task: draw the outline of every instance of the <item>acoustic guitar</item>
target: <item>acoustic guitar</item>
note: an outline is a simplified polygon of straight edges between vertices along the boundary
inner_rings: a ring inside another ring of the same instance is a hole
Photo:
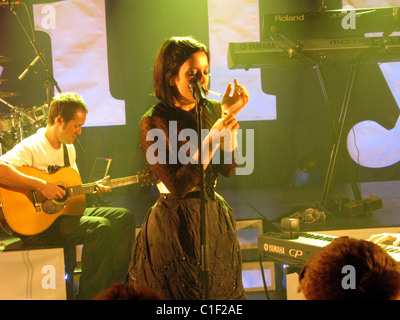
[[[0,198],[1,202],[0,211],[0,224],[7,233],[12,234],[12,230],[22,235],[34,235],[44,231],[61,215],[81,215],[86,208],[86,198],[85,194],[96,192],[96,183],[92,183],[82,184],[81,178],[78,172],[70,167],[64,167],[52,174],[45,173],[34,168],[28,167],[19,167],[18,170],[24,174],[38,178],[57,185],[65,190],[65,195],[62,199],[48,200],[38,191],[21,188],[9,187],[0,184]],[[148,174],[138,175],[108,180],[104,184],[113,188],[138,183],[144,184],[151,183]]]

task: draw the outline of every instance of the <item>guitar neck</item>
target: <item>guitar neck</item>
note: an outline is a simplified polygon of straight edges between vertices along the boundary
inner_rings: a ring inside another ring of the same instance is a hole
[[[69,194],[71,197],[80,195],[84,194],[93,193],[96,191],[96,184],[94,181],[93,183],[89,183],[77,186],[72,186],[68,188]],[[128,185],[138,183],[139,181],[139,177],[137,176],[130,176],[128,177],[119,178],[113,179],[105,182],[103,183],[111,188],[114,188]]]
[[[105,183],[106,185],[112,188],[124,186],[137,183],[139,182],[139,178],[136,174],[135,176],[131,176],[127,177],[112,179],[110,180]]]

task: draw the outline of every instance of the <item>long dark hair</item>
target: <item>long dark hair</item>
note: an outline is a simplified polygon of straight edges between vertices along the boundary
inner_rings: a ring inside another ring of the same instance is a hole
[[[180,96],[178,89],[171,82],[174,78],[174,77],[178,75],[180,68],[189,57],[193,54],[200,51],[205,52],[209,62],[210,60],[210,56],[208,48],[203,44],[190,36],[185,37],[173,37],[166,40],[160,48],[155,62],[153,72],[154,92],[158,99],[169,105],[174,105],[175,100],[179,100]]]

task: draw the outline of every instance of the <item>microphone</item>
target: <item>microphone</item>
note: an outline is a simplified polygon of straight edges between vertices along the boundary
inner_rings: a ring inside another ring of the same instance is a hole
[[[18,78],[20,80],[22,80],[29,71],[29,70],[33,68],[36,63],[40,58],[41,53],[38,53],[40,54],[36,56],[36,57],[30,64],[23,72]]]
[[[206,95],[199,80],[195,78],[191,78],[193,79],[190,79],[188,86],[191,92],[193,97],[199,104],[200,105],[205,106],[207,102]]]
[[[20,1],[10,1],[0,0],[0,7],[10,7],[16,5],[20,5]]]

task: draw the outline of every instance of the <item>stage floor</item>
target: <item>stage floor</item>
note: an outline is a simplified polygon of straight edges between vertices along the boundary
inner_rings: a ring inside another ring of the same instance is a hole
[[[364,214],[355,216],[345,215],[339,210],[340,202],[354,200],[353,192],[349,184],[334,186],[328,201],[327,220],[310,223],[301,223],[301,231],[378,228],[393,226],[400,226],[400,181],[384,181],[382,182],[372,182],[360,183],[359,187],[363,199],[371,195],[382,199],[383,208],[374,211],[369,215]],[[322,198],[323,184],[298,187],[283,187],[256,189],[217,189],[218,193],[223,196],[228,203],[233,209],[237,220],[256,219],[264,218],[269,221],[278,220],[274,225],[279,226],[280,218],[286,216],[296,208],[318,207]],[[105,199],[113,206],[120,206],[128,208],[136,214],[137,226],[140,227],[147,211],[156,202],[158,195],[153,188],[143,188],[139,191],[133,188],[128,193],[107,195]]]

